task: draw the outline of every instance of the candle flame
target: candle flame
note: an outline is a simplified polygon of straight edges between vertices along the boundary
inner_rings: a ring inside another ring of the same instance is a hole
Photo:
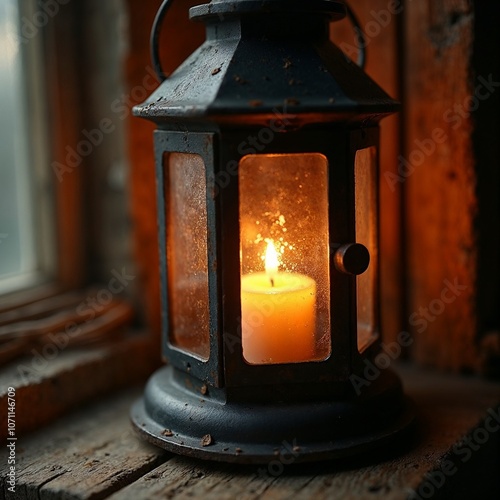
[[[267,247],[265,257],[265,269],[268,276],[273,281],[275,276],[278,272],[279,263],[278,256],[273,240],[267,240]]]

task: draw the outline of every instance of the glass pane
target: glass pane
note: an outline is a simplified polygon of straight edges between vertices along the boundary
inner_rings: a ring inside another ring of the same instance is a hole
[[[376,193],[377,186],[376,175],[376,147],[371,147],[357,151],[355,162],[355,206],[356,228],[356,242],[363,244],[370,252],[370,265],[366,272],[357,277],[357,337],[358,349],[361,353],[377,338],[376,311],[376,294],[377,264],[378,260],[377,249]]]
[[[28,152],[30,147],[25,119],[26,109],[25,80],[20,40],[18,29],[20,18],[17,8],[17,0],[3,0],[0,4],[0,37],[2,50],[0,52],[0,149],[2,153],[0,164],[0,291],[6,291],[6,287],[13,288],[20,284],[19,278],[35,271],[37,267],[34,248],[33,197],[31,181],[33,174],[29,165]],[[11,281],[15,278],[16,282]]]
[[[239,173],[241,264],[241,295],[243,356],[249,364],[292,363],[327,359],[331,351],[329,254],[328,219],[328,187],[327,160],[322,154],[285,154],[281,155],[248,155],[241,160]]]
[[[209,358],[209,296],[208,273],[207,228],[206,175],[204,162],[198,154],[171,153],[168,157],[168,168],[166,178],[167,224],[168,281],[170,342],[176,346],[205,359]]]

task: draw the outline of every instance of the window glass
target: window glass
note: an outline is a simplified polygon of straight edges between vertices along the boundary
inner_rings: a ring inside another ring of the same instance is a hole
[[[376,195],[376,147],[371,147],[357,151],[355,162],[355,206],[356,228],[356,242],[363,244],[370,252],[370,264],[367,270],[356,278],[357,286],[357,336],[358,350],[362,353],[377,337],[376,301],[377,293],[376,287],[378,258],[377,251]]]
[[[36,270],[37,265],[34,248],[34,240],[33,195],[30,180],[29,158],[27,153],[30,147],[25,120],[27,112],[25,108],[26,103],[22,51],[18,29],[19,14],[17,8],[17,0],[1,0],[0,5],[0,37],[2,50],[0,52],[0,150],[2,154],[0,160],[0,288],[5,278],[28,274]]]
[[[206,169],[202,157],[195,154],[171,153],[168,157],[168,166],[165,198],[167,203],[167,245],[169,312],[169,336],[171,343],[191,353],[196,354],[204,359],[208,359],[210,342],[209,329],[209,289],[208,266],[206,179]]]

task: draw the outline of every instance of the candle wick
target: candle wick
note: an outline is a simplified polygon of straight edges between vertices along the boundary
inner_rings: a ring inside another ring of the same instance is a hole
[[[274,278],[271,277],[270,280],[272,288],[273,286],[274,288],[275,284]]]

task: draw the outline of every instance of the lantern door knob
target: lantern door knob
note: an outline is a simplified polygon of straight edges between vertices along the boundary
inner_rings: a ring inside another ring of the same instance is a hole
[[[359,275],[366,271],[370,262],[370,255],[368,250],[364,245],[357,243],[353,243],[339,246],[334,255],[334,263],[337,270],[346,274]]]

